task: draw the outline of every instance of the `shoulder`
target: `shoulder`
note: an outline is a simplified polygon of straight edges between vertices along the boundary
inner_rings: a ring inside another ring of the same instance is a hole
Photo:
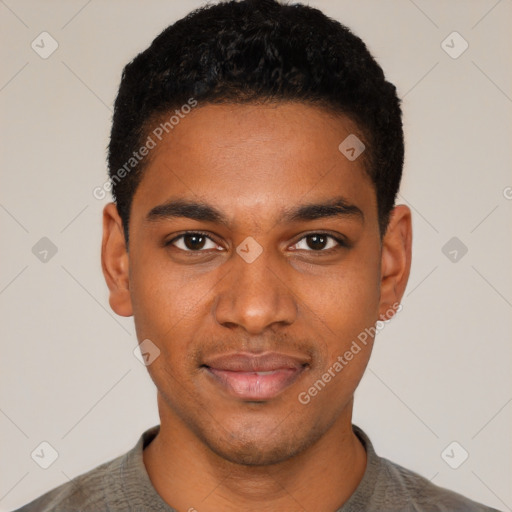
[[[73,511],[88,512],[97,512],[101,510],[108,510],[112,512],[135,510],[150,510],[158,512],[168,512],[172,510],[159,496],[154,489],[145,468],[143,460],[143,449],[152,441],[159,431],[159,424],[147,430],[143,433],[134,447],[123,455],[104,463],[89,471],[59,486],[13,512],[69,512]]]
[[[59,486],[13,512],[50,512],[78,510],[86,512],[91,512],[105,509],[108,498],[105,494],[105,489],[108,489],[107,485],[115,484],[115,476],[122,462],[124,455],[103,464]]]
[[[490,512],[496,510],[471,500],[464,496],[451,490],[438,486],[419,474],[381,457],[382,472],[379,484],[384,503],[407,503],[407,510],[415,511],[436,512]]]
[[[386,512],[499,512],[493,509],[473,501],[458,493],[434,484],[426,478],[385,458],[377,455],[369,438],[360,428],[354,425],[353,429],[364,446],[367,453],[367,467],[363,478],[354,494],[341,510],[345,512],[352,512],[358,510]]]

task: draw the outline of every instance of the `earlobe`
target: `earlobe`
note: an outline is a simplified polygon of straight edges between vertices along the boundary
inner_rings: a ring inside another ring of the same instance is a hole
[[[108,203],[103,210],[103,233],[101,257],[102,268],[105,279],[110,292],[109,301],[110,305],[114,312],[121,316],[132,316],[133,312],[129,287],[129,259],[123,229],[122,221],[118,213],[115,203]]]
[[[390,311],[396,310],[404,294],[410,273],[412,244],[412,234],[411,211],[406,205],[398,205],[392,211],[388,227],[382,242],[381,273],[381,295],[379,309],[379,315],[383,321],[390,318]]]

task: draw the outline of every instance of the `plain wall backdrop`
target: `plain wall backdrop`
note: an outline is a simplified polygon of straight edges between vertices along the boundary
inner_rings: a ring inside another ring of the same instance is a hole
[[[432,0],[313,0],[308,2],[349,27],[364,40],[403,99],[406,159],[399,202],[412,207],[414,235],[412,271],[401,311],[378,335],[370,364],[356,395],[354,422],[368,433],[378,453],[442,485],[501,510],[512,510],[512,440],[511,310],[512,306],[512,191],[511,160],[512,121],[511,0],[436,1]],[[0,511],[11,510],[75,476],[131,449],[144,429],[158,423],[156,391],[144,367],[133,355],[137,342],[132,319],[118,318],[110,309],[100,265],[101,212],[108,199],[96,200],[92,190],[106,181],[106,153],[113,105],[123,66],[147,46],[164,28],[204,2],[197,0],[178,1],[90,0],[54,1],[1,0],[0,9],[2,69],[0,77],[1,147],[0,223],[2,263],[0,269],[1,347],[0,444]],[[59,455],[48,469],[41,468],[30,455],[47,441]]]

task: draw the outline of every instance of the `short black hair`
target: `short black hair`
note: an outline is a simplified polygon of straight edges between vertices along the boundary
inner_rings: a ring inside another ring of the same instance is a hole
[[[294,101],[315,105],[337,114],[343,114],[357,125],[365,145],[364,166],[375,187],[381,237],[385,233],[401,180],[404,155],[404,145],[400,103],[395,86],[386,80],[383,71],[371,55],[363,41],[342,24],[328,17],[317,9],[300,4],[286,5],[274,0],[232,0],[199,8],[167,28],[155,38],[151,45],[124,68],[114,111],[108,158],[110,181],[127,243],[131,203],[148,159],[135,154],[143,145],[155,124],[175,109],[194,104],[235,103],[256,103]],[[167,123],[166,132],[172,123]]]

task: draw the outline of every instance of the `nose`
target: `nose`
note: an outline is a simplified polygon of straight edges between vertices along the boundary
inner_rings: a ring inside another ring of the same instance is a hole
[[[214,310],[216,321],[225,327],[232,328],[243,328],[247,333],[255,335],[260,334],[270,327],[291,325],[295,321],[298,309],[291,283],[287,282],[284,267],[287,263],[272,255],[270,250],[265,250],[252,262],[245,261],[239,254],[234,254],[231,262],[232,266],[225,279],[221,280],[222,286],[218,293],[215,303]]]

